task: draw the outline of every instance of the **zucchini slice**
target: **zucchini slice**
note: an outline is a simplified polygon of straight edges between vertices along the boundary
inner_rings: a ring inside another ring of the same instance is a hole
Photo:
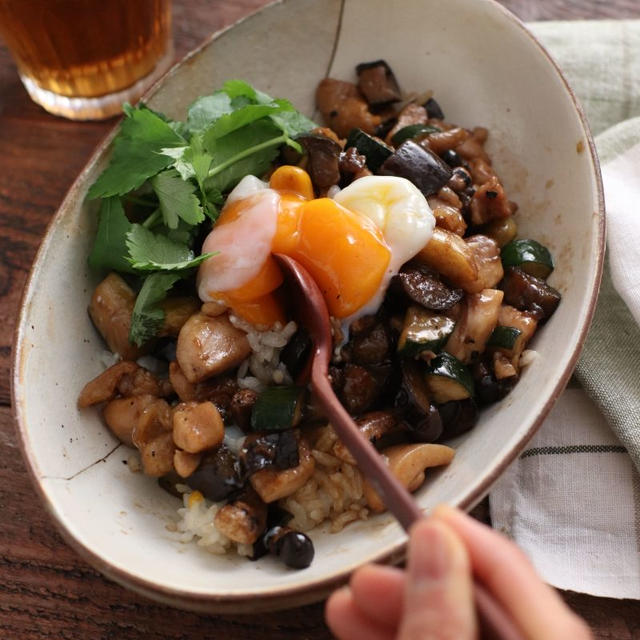
[[[381,141],[376,139],[358,128],[354,128],[348,135],[344,148],[355,147],[359,153],[365,156],[367,166],[374,174],[387,158],[393,154],[393,149]]]
[[[431,360],[426,376],[427,384],[433,401],[438,404],[472,397],[474,393],[474,387],[473,378],[468,368],[455,357],[447,353],[443,352]]]
[[[440,128],[429,125],[419,124],[411,124],[400,129],[392,136],[391,141],[394,146],[398,146],[403,142],[409,139],[413,139],[419,136],[427,135],[433,133],[441,132]]]
[[[251,413],[251,428],[255,431],[279,431],[293,428],[298,424],[301,418],[304,394],[304,388],[295,386],[280,386],[268,388],[259,395]]]
[[[430,351],[435,352],[439,351],[453,331],[455,326],[455,321],[447,316],[439,315],[421,307],[411,306],[407,309],[402,331],[398,343],[398,353],[406,357],[412,357],[424,351]]]
[[[493,347],[505,350],[513,350],[518,339],[522,333],[520,329],[508,326],[497,326],[492,333],[487,343],[487,347]]]
[[[545,280],[550,274],[554,268],[552,257],[548,249],[536,241],[531,239],[518,239],[512,241],[504,246],[501,251],[501,257],[504,268],[513,267],[518,267],[530,275]]]

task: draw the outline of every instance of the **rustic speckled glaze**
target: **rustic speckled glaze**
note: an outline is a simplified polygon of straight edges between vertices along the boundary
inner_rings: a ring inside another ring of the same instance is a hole
[[[550,282],[565,296],[559,310],[534,341],[540,357],[526,370],[513,394],[484,413],[477,427],[457,442],[457,454],[451,466],[432,474],[417,496],[426,512],[441,501],[469,508],[476,503],[536,430],[570,376],[594,309],[604,251],[604,215],[598,164],[584,117],[563,77],[545,51],[513,16],[490,0],[405,0],[401,11],[385,0],[282,0],[217,35],[172,70],[148,94],[149,105],[179,119],[196,96],[210,92],[228,78],[244,78],[270,94],[288,97],[302,110],[312,115],[314,86],[325,74],[350,80],[356,62],[385,57],[406,89],[433,89],[450,122],[487,126],[492,133],[488,147],[511,198],[521,205],[517,217],[521,235],[530,235],[549,245],[558,263]],[[87,270],[87,257],[95,227],[95,204],[84,201],[87,189],[105,165],[110,151],[108,139],[99,149],[69,191],[43,241],[26,290],[16,338],[13,394],[23,452],[40,496],[66,539],[81,555],[109,577],[151,598],[180,607],[212,612],[257,611],[293,606],[320,599],[364,562],[400,560],[406,537],[388,514],[349,526],[342,533],[313,532],[317,558],[309,569],[291,572],[268,558],[253,564],[236,556],[212,557],[194,544],[176,543],[164,526],[174,518],[177,502],[144,475],[131,473],[123,462],[130,454],[103,426],[96,411],[77,411],[76,398],[84,383],[101,371],[102,344],[85,311],[97,276]]]

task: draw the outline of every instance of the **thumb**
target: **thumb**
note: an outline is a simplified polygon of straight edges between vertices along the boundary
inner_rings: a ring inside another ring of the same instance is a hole
[[[397,640],[471,640],[477,637],[470,564],[465,547],[452,529],[440,521],[420,520],[410,531],[406,582],[403,614]]]

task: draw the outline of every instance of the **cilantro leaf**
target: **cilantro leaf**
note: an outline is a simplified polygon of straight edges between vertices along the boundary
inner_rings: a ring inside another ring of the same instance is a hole
[[[125,214],[119,197],[111,197],[102,200],[99,215],[98,228],[92,249],[88,259],[91,268],[113,270],[124,272],[134,272],[126,258],[127,254],[126,237],[132,226]]]
[[[232,113],[222,116],[211,125],[204,133],[204,139],[205,145],[210,145],[214,140],[225,136],[255,121],[260,120],[266,116],[278,113],[286,109],[276,102],[268,104],[251,104],[235,109]]]
[[[89,190],[88,197],[93,198],[122,195],[141,186],[144,181],[172,164],[174,159],[162,153],[162,149],[186,145],[186,140],[172,129],[170,125],[157,114],[143,105],[134,108],[130,107],[126,110],[127,117],[123,120],[119,132],[114,141],[114,150],[110,163]]]
[[[231,97],[223,91],[218,91],[212,95],[200,97],[194,101],[188,109],[187,126],[192,131],[198,131],[206,128],[222,116],[230,113],[233,109],[231,102]]]
[[[237,79],[232,79],[225,82],[221,90],[225,93],[232,99],[240,97],[246,97],[251,103],[256,103],[260,102],[258,92],[250,84],[245,81]],[[271,97],[264,94],[259,94],[265,98],[262,102],[271,102]]]
[[[160,209],[166,226],[172,229],[177,228],[179,218],[192,225],[196,225],[204,220],[204,213],[195,192],[196,188],[191,182],[183,180],[177,170],[169,169],[158,174],[149,180],[158,197]]]
[[[285,142],[285,136],[281,134],[276,125],[266,117],[243,127],[224,137],[214,140],[208,140],[205,134],[204,144],[207,151],[211,154],[213,161],[204,187],[208,190],[214,187],[221,192],[229,191],[243,176],[250,174],[259,176],[268,170],[271,163],[277,155],[279,146]]]
[[[171,273],[153,273],[147,276],[137,296],[132,315],[128,341],[140,346],[155,336],[164,319],[164,311],[157,305],[165,299],[170,288],[181,278],[181,274]]]
[[[208,253],[195,257],[194,252],[185,244],[178,243],[163,235],[156,234],[139,224],[134,224],[127,234],[126,240],[129,256],[129,262],[134,269],[142,271],[175,271],[189,269],[195,267],[214,254]]]
[[[270,115],[271,120],[275,122],[278,127],[291,138],[294,138],[301,134],[309,132],[317,126],[314,122],[296,110],[292,110]]]

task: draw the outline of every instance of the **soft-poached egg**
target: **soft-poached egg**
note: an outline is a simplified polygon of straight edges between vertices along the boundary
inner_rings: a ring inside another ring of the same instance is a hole
[[[374,176],[359,178],[332,198],[314,198],[310,177],[301,168],[286,166],[275,171],[268,184],[252,176],[245,177],[230,194],[217,222],[203,244],[202,252],[218,252],[201,265],[198,276],[198,292],[203,301],[219,301],[226,304],[237,314],[254,324],[267,325],[286,320],[284,303],[278,290],[284,278],[272,254],[282,253],[293,257],[309,270],[322,291],[331,314],[348,324],[358,317],[375,312],[381,303],[391,278],[429,242],[436,221],[427,202],[419,190],[405,178]]]

